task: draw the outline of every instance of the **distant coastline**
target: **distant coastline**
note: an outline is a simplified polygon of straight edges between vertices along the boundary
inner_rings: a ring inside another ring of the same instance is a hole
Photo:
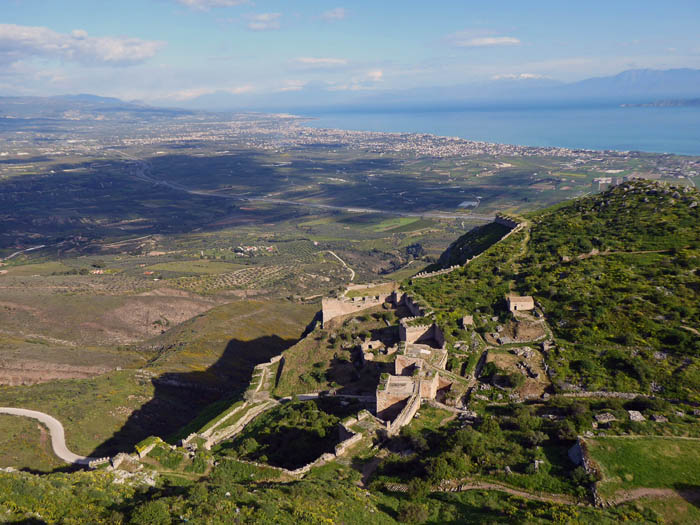
[[[649,153],[700,156],[700,105],[689,105],[680,106],[612,105],[594,107],[522,108],[497,108],[441,110],[430,111],[423,109],[417,112],[410,108],[386,111],[360,108],[354,111],[333,112],[329,110],[307,111],[298,115],[310,119],[304,124],[308,127],[396,133],[424,133],[447,137],[455,137],[482,142],[539,147],[556,147],[570,149],[637,151]]]
[[[700,98],[696,98],[692,99],[664,100],[660,100],[647,103],[626,104],[622,104],[621,107],[653,107],[657,108],[676,107],[700,107]]]

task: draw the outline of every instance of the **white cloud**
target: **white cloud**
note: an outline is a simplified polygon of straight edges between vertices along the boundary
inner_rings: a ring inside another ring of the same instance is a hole
[[[348,60],[340,58],[320,57],[299,57],[295,59],[294,58],[293,62],[309,67],[322,68],[334,67],[343,66],[348,64]]]
[[[371,70],[361,75],[352,77],[349,81],[340,83],[340,82],[327,81],[326,83],[329,91],[354,91],[371,90],[377,88],[376,83],[383,81],[383,71],[378,69],[376,70]]]
[[[91,37],[85,30],[74,30],[69,34],[59,33],[45,27],[23,26],[8,24],[0,24],[0,63],[10,63],[30,57],[38,57],[51,58],[77,62],[90,65],[96,64],[107,65],[128,65],[142,62],[154,56],[165,43],[156,41],[148,41],[136,38],[116,37]]]
[[[520,40],[514,37],[504,36],[500,36],[496,37],[476,37],[463,39],[457,38],[453,40],[453,44],[458,47],[481,47],[500,46],[517,45],[521,44]]]
[[[285,80],[285,85],[277,90],[281,92],[298,91],[302,90],[308,83],[308,82],[301,80]]]
[[[529,73],[521,73],[519,74],[499,74],[492,76],[493,81],[494,80],[508,79],[517,80],[543,79],[548,78],[548,77],[539,74]]]
[[[254,91],[254,87],[250,85],[243,85],[230,88],[205,88],[207,87],[185,89],[164,95],[164,98],[179,101],[185,101],[194,99],[204,95],[207,95],[217,93],[227,93],[235,95],[249,93]]]
[[[383,79],[383,71],[381,70],[372,70],[367,73],[367,78],[372,81],[377,82],[382,81]]]
[[[335,21],[344,19],[347,15],[347,11],[342,7],[338,7],[324,12],[321,16],[321,19],[328,21]]]
[[[281,13],[262,13],[260,14],[249,15],[245,18],[249,19],[248,26],[249,30],[258,31],[275,30],[280,29],[280,23]]]
[[[249,0],[178,0],[179,3],[193,9],[205,11],[215,7],[230,7],[249,3]]]

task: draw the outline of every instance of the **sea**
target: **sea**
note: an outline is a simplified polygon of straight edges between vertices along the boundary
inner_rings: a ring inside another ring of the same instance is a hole
[[[331,128],[352,130],[409,133],[424,133],[497,143],[529,146],[600,150],[637,151],[686,155],[700,155],[700,106],[668,107],[625,107],[618,105],[603,105],[590,107],[562,107],[500,108],[491,106],[486,108],[394,109],[387,111],[379,109],[357,109],[333,112],[320,110],[307,112],[302,116],[311,117],[307,125],[317,128]]]

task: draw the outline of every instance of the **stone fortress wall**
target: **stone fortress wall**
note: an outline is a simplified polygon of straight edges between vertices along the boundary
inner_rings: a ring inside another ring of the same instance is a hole
[[[322,298],[322,325],[325,327],[329,321],[335,318],[350,314],[357,313],[366,309],[381,305],[390,300],[394,296],[394,292],[384,294],[349,298],[345,297],[335,298]]]
[[[395,419],[386,423],[386,428],[387,432],[390,436],[398,434],[401,428],[409,424],[421,406],[421,398],[420,387],[418,383],[415,383],[414,392],[408,400],[405,406],[397,416]]]
[[[400,340],[410,344],[425,341],[433,340],[437,343],[439,347],[443,347],[445,343],[444,335],[442,331],[436,323],[412,326],[408,323],[417,318],[406,318],[401,320],[399,327],[399,332]]]
[[[511,229],[515,229],[516,227],[520,226],[521,223],[514,218],[500,213],[495,216],[494,223],[500,224],[507,227]]]

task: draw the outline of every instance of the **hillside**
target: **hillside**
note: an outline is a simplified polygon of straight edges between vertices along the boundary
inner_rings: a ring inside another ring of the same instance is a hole
[[[491,315],[503,316],[505,308],[504,296],[509,293],[532,295],[544,311],[558,346],[557,352],[547,357],[555,387],[563,390],[572,389],[635,391],[698,400],[700,387],[699,344],[700,314],[697,303],[700,280],[697,269],[700,253],[700,215],[698,190],[659,185],[650,182],[634,181],[613,188],[601,194],[584,198],[532,215],[530,228],[487,250],[482,257],[460,270],[434,279],[413,281],[405,287],[429,304],[450,330],[461,316],[470,313],[483,314],[477,328],[483,333],[493,330],[493,323],[486,319]]]
[[[128,408],[136,383],[151,410],[137,409],[99,452],[118,448],[154,426],[153,412],[163,412],[159,436],[148,437],[94,472],[37,474],[0,472],[0,520],[40,516],[48,522],[172,523],[176,519],[217,523],[526,523],[577,522],[694,523],[700,518],[696,503],[700,498],[693,474],[700,432],[699,308],[700,219],[697,190],[635,181],[511,221],[511,228],[494,223],[474,229],[452,243],[440,260],[445,265],[467,263],[447,273],[421,275],[396,286],[357,286],[323,302],[323,321],[298,342],[295,338],[315,307],[296,303],[250,300],[214,307],[137,346],[151,358],[145,371],[119,371],[90,382],[70,382],[73,402],[65,410],[70,447],[87,452],[91,434],[114,431],[115,420],[103,417],[118,396],[120,405]],[[106,391],[85,429],[75,424],[85,399]],[[55,383],[30,387],[45,402],[32,408],[54,411]],[[505,295],[533,295],[535,308],[509,312]],[[9,446],[15,447],[24,432],[41,441],[31,426],[10,421]],[[42,448],[20,448],[42,471],[54,468]],[[224,389],[228,395],[203,409],[213,388]],[[27,404],[22,390],[6,398],[13,405]],[[636,457],[654,458],[654,470]],[[174,424],[191,421],[177,432]]]
[[[497,223],[491,223],[475,228],[452,243],[441,255],[436,265],[427,269],[430,270],[441,268],[445,268],[455,265],[462,265],[469,259],[481,253],[501,238],[509,231],[507,227]]]

